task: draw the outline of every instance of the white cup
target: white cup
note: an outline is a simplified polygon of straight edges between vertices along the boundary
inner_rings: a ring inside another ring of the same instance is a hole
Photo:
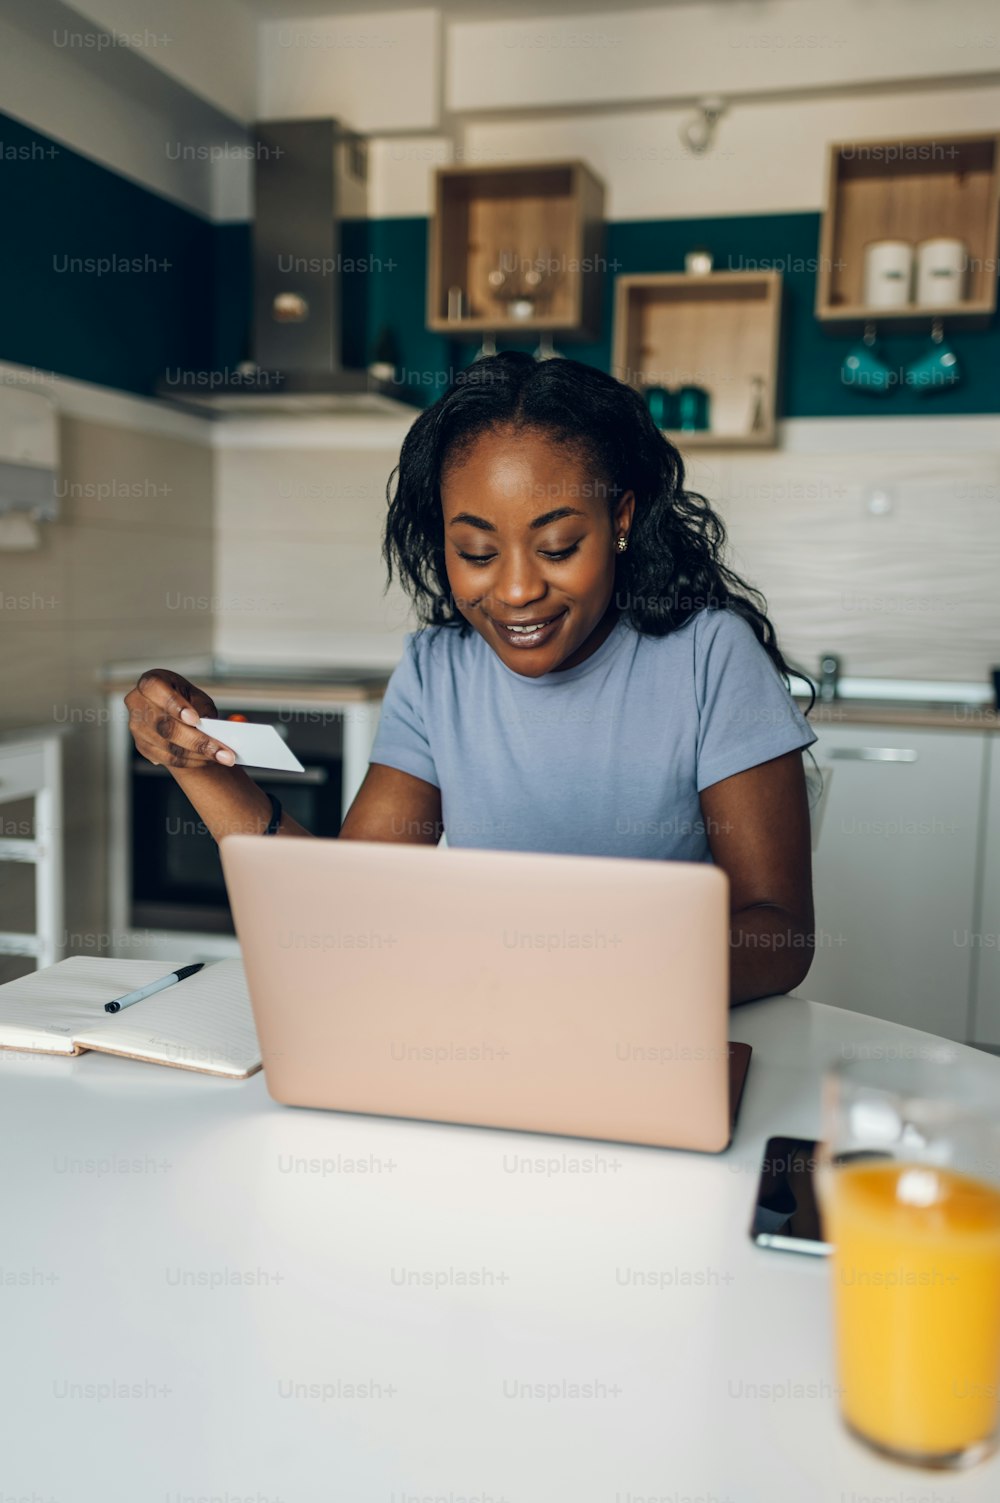
[[[864,249],[863,303],[870,308],[895,308],[910,304],[913,272],[913,246],[909,243],[898,239],[869,242]]]
[[[916,302],[921,307],[947,307],[961,303],[965,296],[966,270],[968,263],[967,248],[963,241],[953,238],[935,238],[922,241],[917,247]]]

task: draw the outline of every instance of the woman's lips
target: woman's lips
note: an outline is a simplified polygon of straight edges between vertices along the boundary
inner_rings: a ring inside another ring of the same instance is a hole
[[[547,642],[557,631],[566,613],[565,609],[552,617],[541,618],[526,629],[515,630],[510,626],[489,617],[491,623],[503,642],[508,645],[517,649],[535,648]]]

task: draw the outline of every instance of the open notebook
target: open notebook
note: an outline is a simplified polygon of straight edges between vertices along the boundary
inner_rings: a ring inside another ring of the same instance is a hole
[[[69,1055],[95,1050],[230,1078],[244,1078],[258,1070],[262,1063],[241,961],[233,958],[207,964],[200,972],[115,1014],[105,1013],[104,1004],[180,968],[185,962],[126,960],[81,956],[73,957],[0,986],[0,1048]]]

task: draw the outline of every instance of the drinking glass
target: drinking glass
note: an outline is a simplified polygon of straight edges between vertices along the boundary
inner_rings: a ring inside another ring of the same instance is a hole
[[[900,1049],[872,1047],[835,1063],[824,1078],[824,1140],[819,1155],[817,1187],[831,1259],[839,1392],[842,1417],[849,1431],[879,1452],[916,1465],[951,1469],[973,1464],[996,1449],[1000,1376],[1000,1087],[995,1066],[947,1046],[926,1045]]]

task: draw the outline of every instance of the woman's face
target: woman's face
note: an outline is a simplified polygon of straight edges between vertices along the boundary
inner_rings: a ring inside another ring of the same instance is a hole
[[[615,617],[606,619],[614,588],[617,536],[630,530],[634,508],[634,494],[626,492],[612,509],[606,483],[590,472],[585,460],[539,431],[503,429],[483,434],[447,468],[441,482],[447,575],[457,609],[512,670],[531,678],[583,661],[607,635]]]

